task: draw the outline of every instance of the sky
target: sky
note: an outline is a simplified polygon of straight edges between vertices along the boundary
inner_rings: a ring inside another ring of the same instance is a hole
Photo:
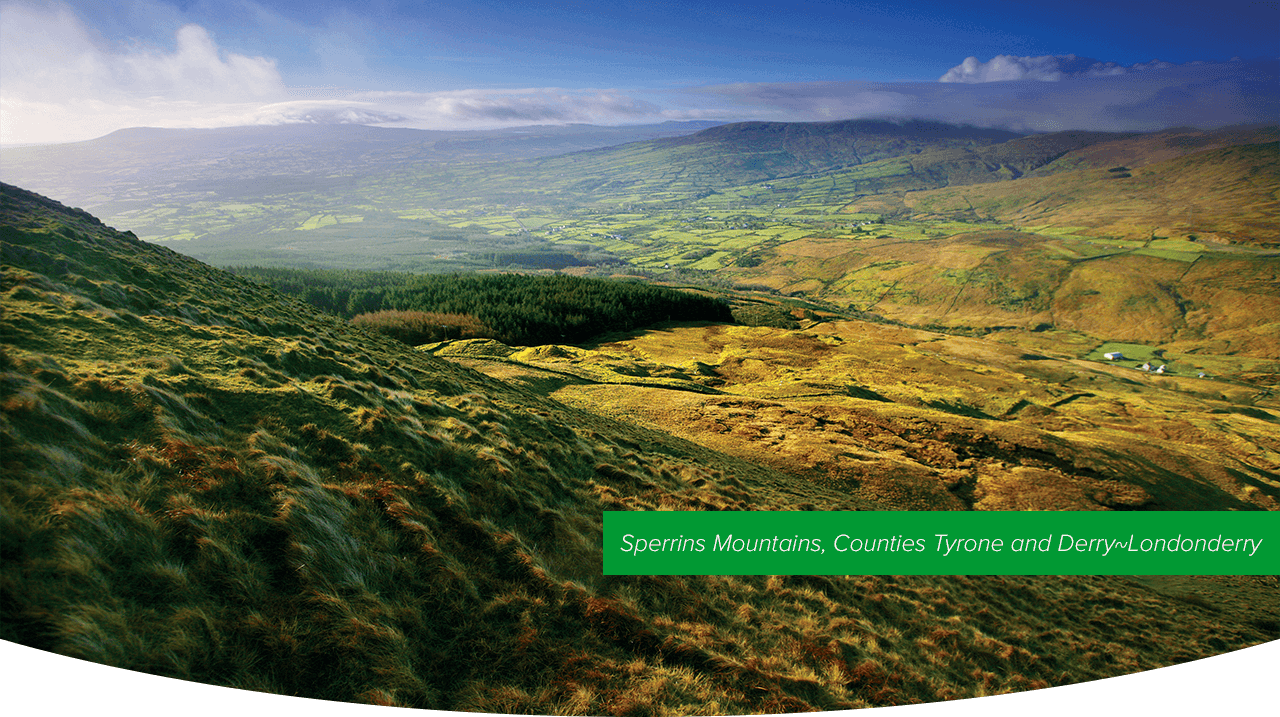
[[[81,141],[133,126],[198,127],[300,123],[355,123],[427,129],[475,129],[536,124],[636,124],[697,119],[798,121],[915,117],[1026,131],[1081,129],[1121,131],[1280,121],[1280,2],[1199,2],[986,0],[981,3],[936,2],[620,0],[405,2],[390,0],[113,0],[0,0],[0,144]]]

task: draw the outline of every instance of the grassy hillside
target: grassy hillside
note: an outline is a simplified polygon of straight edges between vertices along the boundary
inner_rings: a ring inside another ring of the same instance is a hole
[[[940,225],[889,222],[868,232],[827,236],[803,236],[754,253],[758,263],[726,270],[741,281],[913,324],[968,331],[1055,329],[1078,334],[1082,340],[1148,343],[1181,353],[1247,356],[1270,360],[1280,359],[1280,257],[1273,254],[1223,251],[1211,244],[1162,239],[1144,241],[1091,239],[1088,235]]]
[[[534,381],[500,381],[369,333],[252,283],[105,227],[88,215],[5,185],[0,206],[4,343],[0,373],[3,639],[101,663],[215,684],[326,699],[458,710],[625,715],[784,712],[952,699],[1082,681],[1166,665],[1274,639],[1280,614],[1269,579],[1206,581],[1168,594],[1119,578],[605,577],[600,574],[601,510],[840,509],[912,506],[914,490],[850,490],[850,483],[798,479],[791,467],[766,465],[728,443],[708,448],[652,427],[624,422],[556,400]],[[1254,467],[1253,490],[1230,495],[1239,507],[1259,507],[1276,492]],[[1227,493],[1192,480],[1182,488],[1187,500]],[[930,479],[917,471],[903,486]]]
[[[979,147],[1018,136],[1012,133],[925,122],[857,122],[805,124],[747,123],[682,144],[667,141],[703,128],[709,123],[678,123],[628,128],[552,127],[483,132],[433,132],[365,127],[253,127],[212,130],[128,129],[94,141],[58,146],[6,149],[0,180],[27,186],[130,227],[145,238],[184,242],[217,239],[217,246],[180,245],[185,253],[197,253],[219,263],[260,264],[246,254],[270,249],[293,260],[334,266],[328,250],[359,255],[334,225],[360,223],[363,236],[376,235],[388,244],[448,234],[437,221],[441,212],[523,202],[562,207],[587,203],[650,203],[684,200],[735,185],[853,165],[939,147]],[[374,253],[401,255],[405,247],[387,246]],[[264,247],[262,233],[279,235]],[[236,254],[223,260],[229,242]]]
[[[1280,142],[1266,142],[1206,150],[1120,172],[1097,168],[1083,168],[1041,177],[1028,177],[1020,181],[913,193],[903,198],[903,206],[917,216],[973,214],[1023,226],[1052,226],[1083,227],[1098,235],[1131,238],[1161,237],[1278,248],[1280,237],[1274,218],[1280,211],[1276,193],[1280,185]]]
[[[585,410],[636,420],[689,440],[789,473],[799,480],[895,507],[923,510],[1280,510],[1280,445],[1273,437],[1280,418],[1280,399],[1249,387],[1197,379],[1170,359],[1171,373],[1152,377],[1103,361],[1084,361],[1065,356],[1032,355],[996,342],[855,321],[807,322],[796,329],[730,326],[673,327],[585,348],[553,347],[517,350],[477,341],[450,342],[423,348],[506,380],[525,384]]]
[[[428,133],[360,128],[243,128],[223,130],[136,130],[70,146],[6,150],[1,179],[24,178],[61,201],[89,208],[108,221],[212,264],[441,272],[543,266],[554,254],[563,265],[630,264],[717,271],[798,235],[829,235],[858,221],[879,218],[943,225],[966,223],[1077,235],[1081,240],[1172,241],[1178,245],[1146,249],[1187,253],[1186,244],[1264,248],[1280,244],[1274,230],[1277,128],[1176,129],[1146,134],[1067,132],[1026,136],[927,122],[852,121],[823,123],[738,123],[689,134],[691,126],[648,128],[649,134],[686,134],[552,156],[533,155],[636,136],[589,128],[538,131],[517,135]],[[690,225],[719,224],[720,232],[689,237]]]
[[[723,125],[686,136],[652,140],[549,157],[476,166],[435,167],[408,165],[367,185],[366,193],[398,205],[459,208],[486,205],[537,205],[562,210],[586,206],[602,208],[660,208],[712,197],[732,188],[780,179],[824,175],[848,168],[937,149],[982,147],[1018,137],[1015,133],[921,121],[894,122],[859,120],[821,123],[780,123],[752,122]]]

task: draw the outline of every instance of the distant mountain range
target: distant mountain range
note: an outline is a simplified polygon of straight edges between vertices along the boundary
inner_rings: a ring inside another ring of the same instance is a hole
[[[1063,132],[1033,135],[923,121],[854,120],[822,123],[673,123],[632,127],[565,126],[467,132],[440,132],[355,126],[290,126],[217,129],[131,129],[84,143],[5,149],[0,179],[51,195],[68,204],[101,210],[109,220],[132,208],[213,200],[242,201],[309,193],[332,197],[333,206],[371,201],[407,208],[425,203],[434,209],[483,202],[572,206],[695,199],[731,189],[771,183],[745,193],[758,202],[785,202],[815,181],[830,184],[832,198],[900,215],[937,214],[944,205],[961,203],[975,214],[1011,221],[1045,209],[1046,196],[1067,193],[1071,212],[1093,203],[1114,204],[1114,192],[1138,187],[1162,192],[1162,181],[1177,181],[1192,201],[1210,195],[1216,200],[1197,211],[1199,221],[1231,220],[1222,232],[1227,241],[1276,242],[1273,222],[1231,221],[1241,201],[1266,213],[1275,204],[1265,196],[1277,179],[1275,158],[1280,136],[1277,126],[1233,127],[1209,131],[1181,127],[1153,133]],[[1007,187],[964,199],[903,199],[907,194],[1000,183]],[[1031,185],[1008,182],[1090,170],[1117,170],[1082,183],[1079,174]],[[1153,166],[1190,155],[1199,157],[1165,171]],[[1115,183],[1150,165],[1142,180]],[[1252,149],[1208,155],[1211,150],[1247,146]],[[1137,210],[1140,215],[1160,214],[1151,205]],[[1240,202],[1223,194],[1245,190]],[[1140,221],[1160,225],[1158,215]]]
[[[102,201],[187,182],[211,180],[230,182],[254,176],[323,176],[337,174],[357,176],[407,165],[507,160],[547,156],[631,142],[689,134],[719,124],[708,120],[631,126],[553,125],[470,131],[437,131],[363,126],[298,124],[204,129],[135,128],[116,131],[99,139],[67,144],[4,148],[0,180],[34,188],[73,204],[91,206]]]

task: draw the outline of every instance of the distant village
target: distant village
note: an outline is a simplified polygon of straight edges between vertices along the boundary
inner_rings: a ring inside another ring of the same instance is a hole
[[[1150,373],[1158,374],[1173,373],[1167,369],[1167,363],[1156,366],[1149,362],[1145,362],[1136,367],[1137,370]],[[1118,351],[1104,353],[1103,357],[1109,361],[1122,361],[1127,360],[1123,353]],[[1202,371],[1197,374],[1198,378],[1206,378],[1207,374]]]

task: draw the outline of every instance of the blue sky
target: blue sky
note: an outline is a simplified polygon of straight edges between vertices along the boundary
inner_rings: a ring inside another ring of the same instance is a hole
[[[440,129],[556,122],[630,123],[683,119],[756,119],[809,120],[913,114],[1021,129],[1149,129],[1170,124],[1209,124],[1276,119],[1276,65],[1280,50],[1280,9],[1275,2],[983,2],[685,2],[529,1],[417,2],[322,0],[313,2],[125,0],[121,2],[0,0],[0,142],[84,140],[126,126],[224,126],[229,124],[348,121]]]

